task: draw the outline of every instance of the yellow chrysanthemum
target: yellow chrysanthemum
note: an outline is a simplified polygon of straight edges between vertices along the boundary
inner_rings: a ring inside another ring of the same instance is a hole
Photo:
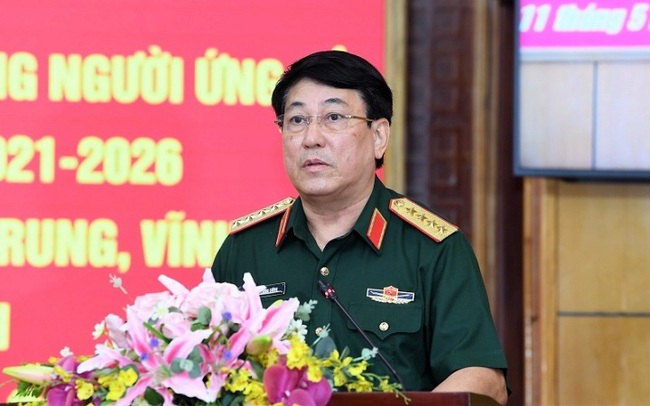
[[[294,335],[290,338],[291,348],[287,355],[287,367],[299,369],[307,365],[305,360],[310,354],[310,347],[297,336]]]
[[[106,396],[106,399],[112,401],[117,401],[123,396],[126,391],[126,387],[122,381],[118,380],[112,380],[109,385],[109,391]]]
[[[392,385],[391,384],[389,380],[384,378],[385,379],[381,379],[379,383],[379,389],[383,392],[393,392],[394,390],[394,386]]]
[[[267,351],[257,356],[252,358],[255,359],[265,368],[269,367],[269,366],[277,364],[279,360],[279,354],[276,348],[272,348]]]
[[[70,382],[71,378],[72,378],[72,374],[64,370],[61,366],[57,365],[55,366],[54,367],[54,372],[60,377],[62,381],[66,383]]]
[[[359,392],[371,392],[373,388],[373,384],[362,376],[358,376],[356,381],[351,382],[346,385],[347,387],[350,391]]]
[[[117,374],[115,373],[110,373],[112,374],[105,375],[98,377],[98,382],[101,386],[105,387],[109,387],[111,382],[112,382],[118,379]]]
[[[323,375],[322,369],[319,360],[311,356],[307,361],[307,377],[309,381],[314,382],[318,382],[322,379]]]
[[[91,398],[94,393],[94,389],[93,385],[89,382],[81,380],[76,380],[75,385],[76,392],[77,394],[77,398],[81,400],[86,400]]]
[[[268,405],[268,399],[264,387],[263,382],[257,381],[251,381],[248,385],[243,392],[245,396],[245,403],[252,405]]]
[[[134,368],[128,368],[120,371],[118,376],[118,380],[124,383],[126,387],[130,387],[132,386],[136,383],[138,379],[138,375]]]
[[[356,364],[352,364],[347,367],[347,370],[348,374],[354,377],[358,377],[360,375],[366,370],[368,365],[366,361],[365,360]]]
[[[331,353],[329,358],[322,363],[326,366],[344,368],[353,362],[353,358],[348,356],[342,360],[340,359],[340,355],[339,351],[335,349]]]
[[[342,386],[346,383],[348,379],[341,368],[335,368],[332,373],[334,382],[334,385],[338,387]]]
[[[247,370],[243,369],[238,370],[234,370],[229,373],[228,380],[225,385],[226,389],[233,392],[242,392],[253,382],[251,373]]]

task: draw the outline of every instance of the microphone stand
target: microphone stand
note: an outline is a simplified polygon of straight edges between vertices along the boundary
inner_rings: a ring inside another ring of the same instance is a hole
[[[405,388],[400,376],[394,368],[383,355],[364,331],[358,324],[356,321],[343,306],[338,299],[336,292],[332,286],[326,281],[322,280],[318,280],[318,287],[323,296],[335,304],[340,310],[348,321],[352,323],[355,328],[362,336],[372,349],[377,349],[376,354],[386,366],[398,381],[404,391]]]

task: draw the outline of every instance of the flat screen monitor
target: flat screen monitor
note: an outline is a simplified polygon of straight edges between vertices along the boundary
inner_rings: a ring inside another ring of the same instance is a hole
[[[518,0],[516,4],[518,11],[516,43],[515,96],[515,174],[519,176],[535,176],[583,179],[627,179],[650,180],[650,1],[618,0]]]

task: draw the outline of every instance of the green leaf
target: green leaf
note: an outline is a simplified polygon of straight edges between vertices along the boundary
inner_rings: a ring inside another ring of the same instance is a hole
[[[44,387],[36,385],[23,381],[17,381],[17,395],[21,396],[32,397],[39,397],[43,393]]]
[[[188,356],[187,359],[188,359],[198,364],[200,364],[203,360],[198,346],[195,346]]]
[[[147,402],[148,404],[152,406],[156,406],[163,405],[164,403],[164,399],[162,395],[150,387],[147,387],[145,391],[144,398]]]
[[[192,368],[189,372],[189,377],[193,379],[196,379],[202,376],[202,373],[201,368],[199,364],[194,364]]]
[[[181,373],[184,371],[182,367],[180,365],[182,360],[184,359],[178,358],[174,358],[176,359],[173,359],[170,365],[170,368],[173,373]]]
[[[207,306],[203,306],[199,308],[197,317],[197,321],[205,326],[209,326],[212,317],[211,312],[211,311]]]
[[[244,398],[242,395],[229,392],[224,392],[220,399],[223,406],[241,406],[245,403],[243,402]]]
[[[198,346],[195,346],[186,359],[176,358],[172,360],[170,367],[172,372],[178,374],[183,373],[188,371],[190,378],[195,379],[201,377],[202,373],[201,367],[202,361],[201,354]]]
[[[329,358],[331,354],[336,348],[336,346],[332,338],[328,336],[325,336],[320,339],[316,345],[315,349],[315,353],[316,357],[322,359]]]
[[[257,376],[263,376],[264,374],[265,368],[258,362],[253,360],[249,360],[249,363],[253,370]]]
[[[182,373],[190,369],[192,368],[187,368],[188,364],[192,362],[182,358],[174,358],[170,366],[172,372],[178,374]]]
[[[146,322],[142,323],[146,329],[151,332],[154,336],[168,344],[172,341],[164,335],[163,333],[155,328],[150,324]]]

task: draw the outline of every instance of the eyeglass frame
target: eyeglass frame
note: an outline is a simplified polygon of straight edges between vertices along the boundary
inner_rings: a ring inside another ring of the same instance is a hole
[[[347,120],[356,119],[365,120],[368,124],[377,120],[366,117],[358,116],[354,115],[350,115],[342,114],[334,112],[331,112],[324,115],[326,117],[332,114],[336,114]],[[307,124],[305,126],[301,131],[303,131],[308,128],[311,123],[313,118],[316,118],[316,124],[321,125],[322,115],[311,115],[307,116],[299,115],[295,115],[301,117],[305,119]],[[282,133],[283,129],[283,120],[286,114],[281,114],[274,121],[275,124],[279,126],[279,129]]]

